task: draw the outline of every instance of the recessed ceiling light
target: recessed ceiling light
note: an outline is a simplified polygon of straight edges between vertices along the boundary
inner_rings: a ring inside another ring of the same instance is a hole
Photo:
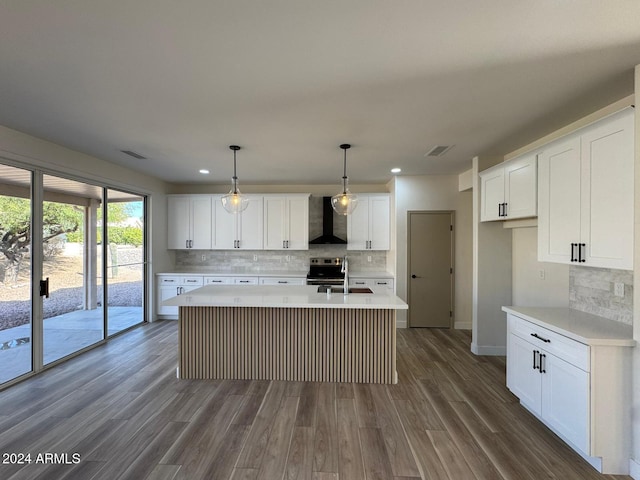
[[[199,173],[204,174],[209,174],[210,172],[209,170],[205,169],[201,169],[200,168]]]
[[[402,171],[401,168],[396,167],[391,169],[391,173],[400,173]]]

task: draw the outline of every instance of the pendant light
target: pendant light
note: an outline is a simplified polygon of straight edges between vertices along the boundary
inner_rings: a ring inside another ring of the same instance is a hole
[[[342,215],[350,215],[356,207],[358,202],[357,196],[349,191],[347,186],[348,180],[346,173],[346,151],[352,146],[348,144],[343,144],[339,147],[344,150],[344,171],[342,179],[343,181],[343,189],[342,193],[337,194],[331,197],[331,204],[335,212]]]
[[[234,173],[232,179],[232,183],[233,187],[230,192],[222,197],[222,204],[226,211],[230,213],[237,213],[245,210],[249,203],[249,199],[244,195],[242,195],[237,186],[236,163],[236,152],[242,148],[236,145],[232,145],[228,147],[233,151],[234,165]]]

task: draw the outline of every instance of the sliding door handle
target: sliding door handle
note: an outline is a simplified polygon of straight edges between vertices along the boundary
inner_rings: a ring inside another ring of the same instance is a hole
[[[49,298],[49,277],[48,277],[44,280],[40,280],[39,285],[39,294],[40,296],[44,296],[45,298]]]

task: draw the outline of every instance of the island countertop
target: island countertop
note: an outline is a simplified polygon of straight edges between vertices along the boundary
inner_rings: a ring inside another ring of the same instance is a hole
[[[395,295],[354,293],[347,295],[340,293],[333,293],[329,295],[317,292],[318,286],[270,286],[266,285],[246,286],[220,285],[207,285],[164,301],[162,305],[185,307],[211,306],[246,307],[307,308],[338,309],[382,309],[403,310],[408,309],[408,305],[401,299]]]

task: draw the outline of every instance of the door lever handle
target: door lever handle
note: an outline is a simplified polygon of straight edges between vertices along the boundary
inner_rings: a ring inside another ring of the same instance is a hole
[[[49,277],[48,277],[44,280],[40,280],[39,285],[39,294],[40,296],[44,296],[45,298],[49,298]]]
[[[414,274],[413,275],[412,273],[411,278],[415,279],[416,278],[423,278],[420,276],[418,276]]]

